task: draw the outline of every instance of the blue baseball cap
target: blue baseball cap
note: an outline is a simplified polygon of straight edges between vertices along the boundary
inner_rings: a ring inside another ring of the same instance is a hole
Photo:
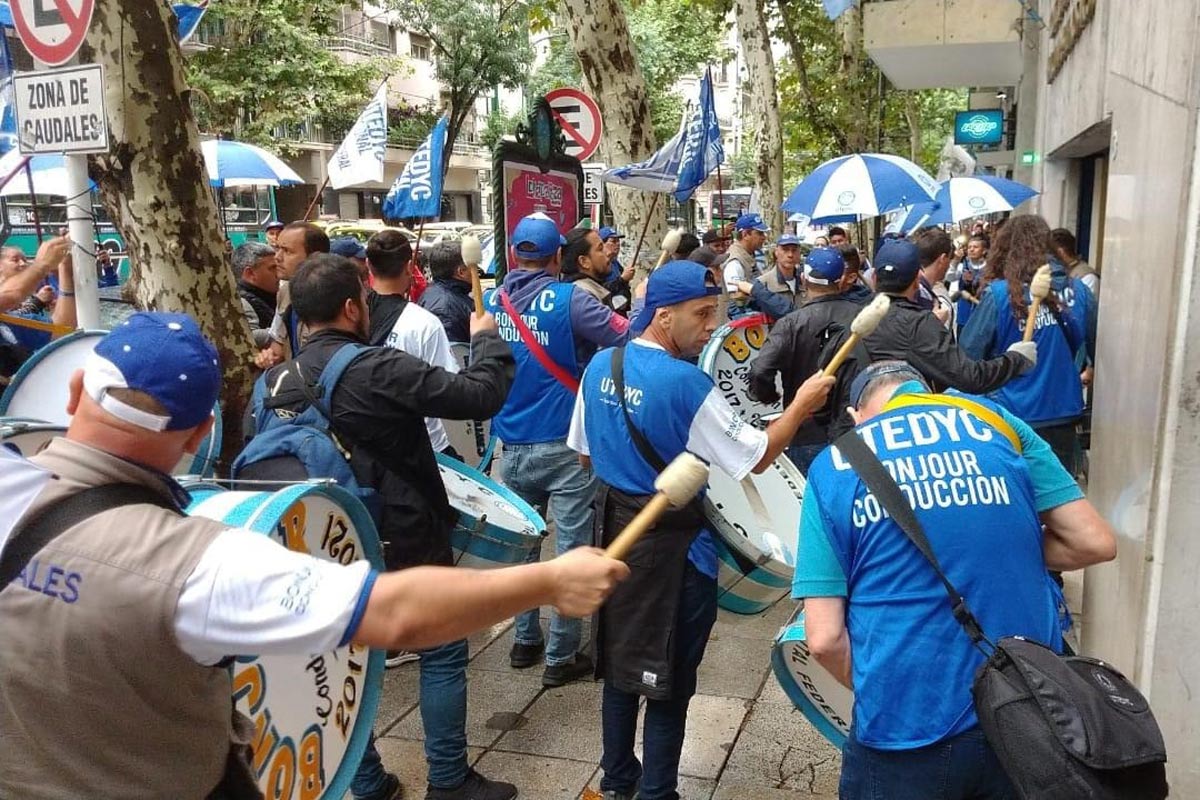
[[[217,351],[190,316],[182,314],[138,312],[101,339],[85,363],[83,384],[88,396],[110,414],[124,421],[152,431],[185,430],[197,427],[210,416],[219,396],[222,378]],[[112,389],[128,389],[141,392],[155,399],[168,413],[164,416],[138,409],[109,394]]]
[[[739,231],[754,230],[764,232],[771,231],[759,214],[753,213],[749,213],[739,216],[735,223],[735,229]]]
[[[561,235],[555,222],[548,216],[539,212],[527,216],[519,221],[510,239],[510,244],[518,256],[531,259],[542,259],[555,255],[566,242],[565,238]]]
[[[615,228],[606,226],[599,229],[598,233],[602,242],[608,241],[610,239],[621,239],[625,238],[625,235],[618,232]]]
[[[639,333],[648,327],[657,309],[667,307],[691,300],[720,294],[720,289],[715,283],[711,272],[703,266],[693,261],[685,260],[668,261],[649,276],[644,306],[630,326],[635,333]]]
[[[367,255],[366,247],[358,240],[352,237],[339,237],[330,242],[330,253],[348,258],[366,259]]]
[[[792,246],[799,246],[801,243],[800,239],[794,234],[784,234],[777,239],[776,244],[777,247]]]
[[[277,219],[270,219],[263,226],[264,230],[267,231],[274,229],[281,229],[285,227],[285,224],[281,221]]]
[[[860,407],[865,390],[871,382],[886,375],[894,374],[903,379],[905,383],[913,381],[919,384],[920,390],[929,391],[929,387],[925,379],[917,369],[905,361],[897,360],[885,360],[872,363],[856,375],[851,384],[849,395],[849,404],[856,409]]]
[[[804,272],[805,280],[809,283],[826,286],[841,279],[844,273],[845,262],[840,252],[832,248],[826,247],[819,247],[813,249],[805,259]]]
[[[920,260],[917,246],[910,241],[904,239],[888,240],[879,248],[874,261],[877,289],[881,291],[893,291],[907,288],[915,280],[920,268]]]

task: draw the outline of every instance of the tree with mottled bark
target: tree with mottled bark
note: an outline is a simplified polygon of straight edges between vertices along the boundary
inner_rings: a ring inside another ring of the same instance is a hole
[[[611,165],[628,165],[648,158],[657,147],[652,125],[652,116],[646,82],[637,58],[625,10],[620,0],[561,0],[560,9],[567,20],[570,39],[583,77],[583,89],[596,100],[604,124],[600,147],[600,160]],[[653,194],[614,186],[610,184],[607,189],[617,227],[634,239],[648,221],[646,243],[641,253],[655,252],[666,230],[666,200],[659,198],[652,217],[650,213]]]
[[[81,52],[81,62],[102,64],[105,71],[105,96],[111,151],[92,158],[91,171],[106,209],[124,239],[130,256],[133,293],[139,308],[186,313],[194,317],[219,350],[223,371],[224,456],[228,461],[240,446],[241,419],[251,383],[254,352],[250,331],[241,311],[216,204],[201,155],[200,136],[188,99],[183,58],[174,30],[172,13],[166,3],[141,0],[96,0],[94,18]]]
[[[783,200],[783,147],[774,58],[762,0],[735,0],[734,8],[738,33],[747,70],[747,89],[749,96],[749,107],[745,123],[754,130],[756,152],[755,189],[765,221],[777,232],[782,230],[785,217],[780,208]]]

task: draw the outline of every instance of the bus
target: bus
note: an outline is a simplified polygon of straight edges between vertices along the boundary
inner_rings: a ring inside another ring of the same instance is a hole
[[[55,235],[68,224],[65,197],[38,195],[36,199],[37,218],[35,222],[34,206],[29,194],[0,198],[0,213],[8,223],[9,233],[2,245],[20,248],[30,258],[38,251],[37,222],[40,222],[43,238]],[[275,216],[274,188],[246,186],[213,190],[217,200],[225,235],[235,247],[248,240],[265,240],[263,225]],[[124,241],[101,202],[97,190],[91,195],[97,252],[105,250],[104,257],[111,265],[101,285],[123,284],[129,277],[128,255]]]
[[[753,188],[737,188],[735,189],[726,189],[720,192],[714,191],[710,193],[708,201],[708,217],[711,227],[716,228],[726,223],[735,221],[740,215],[747,212],[751,204]]]

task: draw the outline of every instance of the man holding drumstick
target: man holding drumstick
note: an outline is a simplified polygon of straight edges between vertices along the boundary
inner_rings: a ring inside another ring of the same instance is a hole
[[[568,442],[585,464],[590,462],[601,485],[596,502],[600,543],[608,544],[656,492],[654,481],[665,465],[687,450],[741,480],[751,473],[762,473],[783,451],[802,422],[823,403],[834,379],[813,376],[799,389],[781,417],[763,432],[744,422],[716,390],[710,378],[685,359],[696,356],[715,330],[719,288],[709,270],[691,261],[673,261],[657,269],[648,280],[645,305],[630,327],[639,336],[627,346],[603,351],[588,365],[576,400]],[[601,789],[610,800],[675,798],[688,706],[696,687],[696,676],[716,614],[717,555],[705,521],[694,503],[666,514],[628,555],[633,577],[603,611],[598,629],[598,670],[605,680],[602,711],[603,744]],[[633,755],[640,696],[647,697],[643,765]]]

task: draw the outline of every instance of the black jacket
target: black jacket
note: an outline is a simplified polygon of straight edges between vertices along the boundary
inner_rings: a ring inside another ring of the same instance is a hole
[[[458,516],[448,501],[425,425],[425,416],[453,419],[486,419],[492,417],[504,404],[515,373],[515,360],[507,344],[495,332],[477,334],[471,347],[472,364],[455,375],[392,347],[372,348],[361,354],[348,366],[331,397],[333,427],[339,438],[350,443],[352,469],[362,485],[376,488],[384,501],[379,534],[385,545],[385,560],[390,570],[423,564],[452,564],[449,534]],[[323,330],[310,337],[295,360],[312,385],[323,367],[343,344],[362,341],[342,331]],[[273,385],[290,361],[267,372],[267,385]],[[302,396],[289,410],[300,411],[305,404]]]
[[[255,313],[259,323],[257,327],[261,329],[270,329],[276,312],[276,295],[249,284],[239,279],[237,283],[237,291],[239,296],[248,302]]]
[[[446,331],[448,338],[452,342],[470,342],[469,319],[474,310],[471,285],[455,279],[436,279],[421,295],[418,304],[438,317]]]
[[[998,388],[1025,370],[1029,364],[1020,354],[1007,352],[996,358],[976,361],[970,358],[956,343],[952,333],[943,326],[932,313],[906,298],[893,295],[890,309],[873,334],[860,342],[838,373],[835,387],[831,394],[835,408],[842,410],[829,429],[830,441],[852,426],[852,422],[843,409],[849,404],[849,388],[854,377],[871,363],[887,360],[901,360],[908,363],[924,376],[933,391],[941,392],[948,388],[954,388],[969,394],[984,395]],[[850,334],[848,327],[832,339],[823,358],[824,364]]]
[[[750,396],[761,402],[772,403],[779,399],[775,380],[778,373],[782,380],[784,405],[790,403],[800,385],[818,370],[829,340],[848,328],[863,306],[841,294],[824,296],[815,296],[794,312],[784,316],[772,327],[764,345],[751,367],[748,378]],[[834,407],[828,406],[803,423],[793,439],[793,444],[811,444],[824,443]]]

